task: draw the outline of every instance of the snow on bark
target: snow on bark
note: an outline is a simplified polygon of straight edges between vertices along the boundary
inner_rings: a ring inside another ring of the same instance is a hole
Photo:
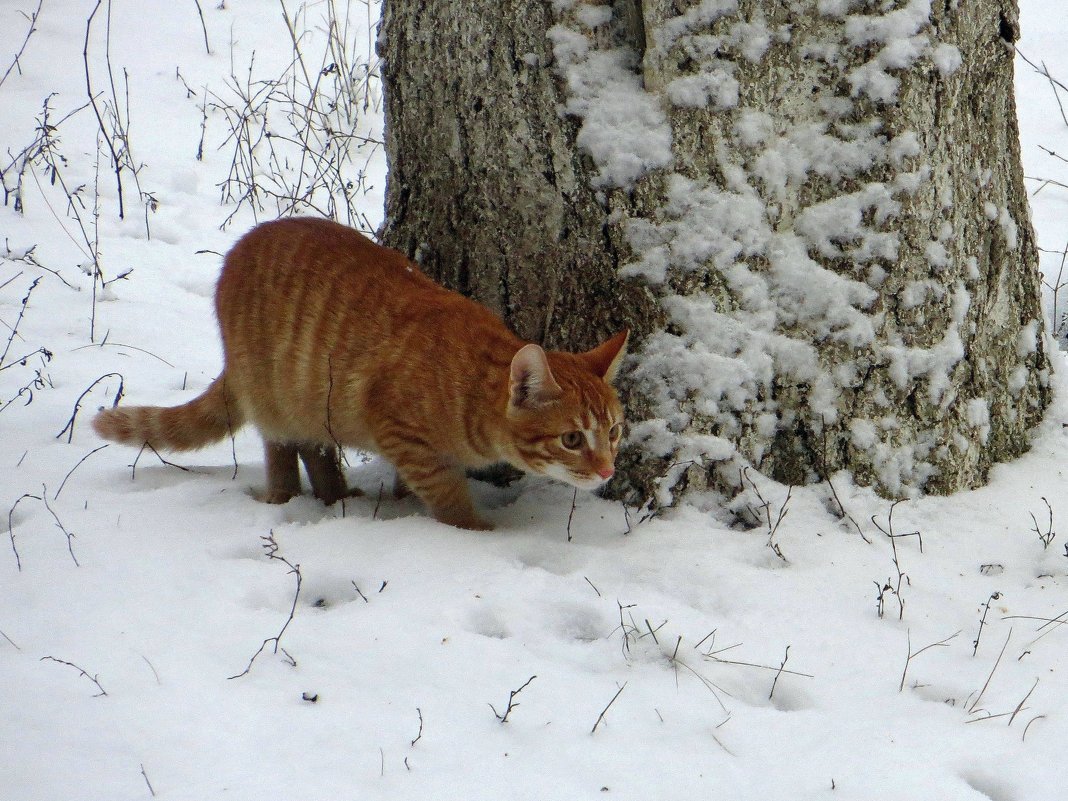
[[[932,3],[928,0],[631,0],[604,2],[503,0],[385,0],[382,28],[389,164],[385,241],[416,258],[429,275],[497,309],[520,336],[557,348],[586,349],[627,325],[636,348],[624,383],[632,447],[621,457],[612,490],[625,497],[669,503],[686,487],[736,489],[746,464],[789,484],[815,481],[843,469],[888,495],[951,491],[981,483],[991,465],[1024,452],[1050,395],[1035,250],[1021,174],[1012,87],[1015,0]]]
[[[891,496],[958,489],[981,482],[991,463],[1020,453],[1049,398],[1035,256],[1020,177],[1011,89],[1011,45],[1000,37],[1016,17],[1013,5],[992,1],[933,10],[930,1],[821,0],[790,5],[724,0],[678,3],[642,3],[643,43],[610,33],[615,20],[606,4],[556,3],[560,21],[548,32],[568,97],[561,112],[579,121],[576,144],[591,160],[606,209],[632,254],[620,274],[645,282],[658,297],[668,323],[647,337],[634,363],[631,407],[644,413],[631,429],[631,443],[660,461],[641,490],[666,504],[683,485],[737,483],[739,466],[749,462],[790,483],[816,480],[844,466]]]

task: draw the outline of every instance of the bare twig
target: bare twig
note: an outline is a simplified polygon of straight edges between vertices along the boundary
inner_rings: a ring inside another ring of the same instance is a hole
[[[254,78],[256,61],[252,58],[246,75],[239,78],[232,69],[224,96],[212,91],[204,103],[221,112],[229,131],[222,146],[233,150],[229,176],[219,185],[223,202],[236,202],[236,207],[223,223],[224,228],[232,221],[238,209],[247,205],[256,217],[269,201],[280,217],[307,210],[369,231],[374,228],[359,207],[358,196],[368,191],[367,176],[369,160],[382,143],[362,133],[362,116],[372,104],[371,95],[377,94],[378,64],[369,45],[366,59],[356,49],[359,38],[349,28],[347,16],[339,15],[333,0],[321,4],[326,42],[319,59],[313,61],[308,54],[310,29],[307,6],[302,4],[294,15],[281,0],[282,18],[291,42],[292,55],[282,75],[264,80]],[[364,100],[361,112],[359,98],[362,93]]]
[[[973,657],[977,654],[977,650],[979,646],[981,636],[989,609],[991,602],[995,600],[999,600],[1002,596],[1000,592],[994,592],[988,598],[984,605],[982,617],[981,618],[977,635],[973,643]]]
[[[509,716],[513,709],[517,708],[520,704],[514,700],[537,676],[533,675],[517,689],[511,690],[506,708],[503,714],[498,713],[493,705],[489,704],[495,716],[502,724],[507,722]]]
[[[1033,521],[1033,531],[1036,533],[1043,545],[1043,550],[1047,549],[1057,536],[1053,529],[1053,514],[1051,506],[1046,498],[1042,497],[1041,499],[1047,507],[1048,517],[1048,521],[1045,533],[1041,530],[1037,521],[1033,513],[1029,513]]]
[[[279,554],[279,547],[272,530],[267,536],[261,537],[268,558],[280,561],[289,568],[289,574],[294,575],[296,584],[291,607],[288,616],[278,633],[272,637],[266,638],[249,661],[248,666],[240,673],[227,678],[234,679],[242,677],[249,673],[256,659],[269,645],[273,645],[273,653],[277,654],[281,650],[288,658],[291,664],[296,665],[295,660],[280,646],[281,638],[294,618],[302,584],[302,577],[299,564],[294,564]]]
[[[202,8],[199,0],[194,0],[199,17],[202,29],[206,53],[212,55],[208,39],[208,35],[206,25]]]
[[[54,276],[69,289],[76,290],[75,286],[68,282],[58,270],[48,267],[38,261],[35,255],[36,245],[19,251],[15,251],[11,249],[9,241],[5,238],[4,252],[0,254],[0,259],[16,262],[21,262]],[[21,271],[0,285],[0,289],[22,275]]]
[[[0,78],[0,88],[4,84],[13,69],[18,69],[19,74],[22,74],[21,65],[20,60],[31,38],[37,29],[36,24],[43,5],[43,0],[38,0],[37,6],[34,12],[27,17],[29,24],[26,34],[22,42],[11,63]]]
[[[1048,716],[1045,715],[1038,715],[1030,720],[1027,725],[1024,729],[1021,740],[1025,741],[1027,733],[1029,730],[1031,725],[1038,720],[1044,719]]]
[[[384,489],[384,481],[380,481],[380,485],[375,505],[372,514],[372,520],[377,520],[377,517],[381,503],[383,495]]]
[[[598,727],[604,718],[609,709],[618,698],[627,685],[627,681],[623,683],[606,706],[601,712],[591,730],[591,735],[595,733]]]
[[[122,175],[123,163],[116,149],[100,108],[97,102],[97,96],[94,92],[90,75],[89,60],[89,45],[93,21],[104,0],[98,0],[87,19],[83,50],[83,57],[85,84],[89,102],[95,115],[111,156],[117,184],[118,206],[118,215],[120,219],[124,219],[124,197]]]
[[[769,700],[773,699],[777,683],[784,670],[789,657],[790,646],[787,644],[785,651],[784,657],[780,666],[775,675],[769,695]]]
[[[1024,705],[1037,687],[1040,678],[1036,678],[1031,688],[1019,703],[1011,714],[1007,725],[1011,726],[1018,714],[1025,708]]]
[[[576,509],[577,497],[577,487],[574,492],[566,527],[567,539],[569,543],[572,541],[572,534],[571,530],[572,520]]]
[[[81,407],[81,404],[87,394],[101,382],[110,377],[117,377],[120,381],[112,402],[112,408],[116,407],[119,403],[124,393],[124,377],[119,373],[111,372],[103,375],[98,378],[87,387],[79,396],[76,401],[71,415],[65,426],[55,437],[57,439],[67,434],[67,444],[71,443],[74,431],[76,417]]]
[[[8,528],[11,547],[16,559],[17,568],[21,573],[21,559],[16,546],[14,527],[14,511],[23,500],[31,499],[41,502],[52,516],[56,526],[63,532],[67,540],[68,550],[75,565],[80,566],[74,553],[72,545],[75,535],[67,530],[56,513],[48,503],[46,486],[42,486],[42,495],[37,495],[26,493],[19,497],[8,511]]]
[[[41,368],[36,368],[34,374],[16,393],[13,397],[6,401],[0,400],[0,412],[10,407],[16,400],[25,397],[24,405],[27,406],[33,401],[35,390],[40,390],[50,385],[50,381]],[[44,356],[45,360],[50,359],[52,354],[48,351],[44,351]]]
[[[77,670],[83,676],[93,682],[99,691],[92,697],[100,697],[108,695],[101,685],[96,675],[91,675],[81,667],[71,662],[63,660],[50,656],[43,656],[40,661],[49,661],[68,666]]]
[[[758,486],[749,475],[749,468],[745,467],[740,472],[740,483],[743,489],[747,480],[760,503],[757,508],[749,507],[750,514],[757,520],[764,519],[768,535],[767,545],[779,559],[784,562],[788,561],[779,546],[775,541],[777,530],[787,515],[793,487],[789,487],[785,498],[773,520],[772,516],[771,503],[764,498],[760,491]]]
[[[899,692],[903,691],[906,679],[906,675],[912,659],[913,659],[929,649],[937,647],[948,647],[948,643],[962,633],[959,631],[940,641],[925,646],[914,652],[911,649],[911,639],[910,630],[906,631],[907,636],[908,654],[903,670],[899,686]]]
[[[7,634],[0,630],[0,637],[1,637],[17,650],[21,652],[21,649]]]
[[[108,341],[109,331],[101,342],[94,342],[72,349],[76,352],[88,348],[97,347],[101,348],[106,347],[124,348],[142,353],[151,357],[159,361],[166,366],[176,369],[175,365],[153,352],[143,348],[125,343]]]
[[[146,664],[150,669],[153,674],[158,685],[162,685],[162,681],[158,672],[150,660],[142,654],[141,657]]]
[[[38,276],[30,285],[26,294],[22,299],[17,317],[3,350],[0,354],[0,369],[3,369],[5,360],[10,350],[13,341],[17,333],[18,328],[21,323],[31,296],[41,280]]]
[[[421,739],[423,731],[424,722],[422,713],[420,708],[417,707],[416,710],[418,715],[419,721],[419,726],[417,736],[409,743],[413,747]]]
[[[15,537],[13,516],[16,509],[21,502],[26,499],[41,500],[41,496],[25,493],[17,499],[9,510],[8,515],[8,528],[11,547],[15,557],[18,571],[21,572],[21,560],[16,546]]]
[[[58,500],[58,498],[67,481],[76,469],[91,456],[109,446],[105,443],[82,456],[66,475],[53,496],[53,500]]]
[[[131,466],[131,481],[135,480],[136,476],[136,468],[143,452],[147,449],[153,453],[163,465],[176,468],[184,472],[194,472],[191,468],[180,465],[169,461],[163,458],[159,452],[150,444],[146,442],[141,447]]]
[[[1044,252],[1058,253],[1061,256],[1056,279],[1052,284],[1044,280],[1042,283],[1050,289],[1052,295],[1053,307],[1051,316],[1055,335],[1059,337],[1063,333],[1065,322],[1060,315],[1058,308],[1060,292],[1065,285],[1063,278],[1066,265],[1066,261],[1068,261],[1068,243],[1066,243],[1062,251],[1048,251],[1040,249]]]
[[[870,518],[874,526],[890,539],[893,556],[893,562],[897,575],[896,585],[891,585],[889,580],[880,592],[879,601],[879,612],[881,618],[883,611],[883,593],[889,590],[893,592],[899,605],[899,620],[903,619],[904,602],[901,591],[903,583],[910,583],[908,575],[902,569],[896,542],[898,538],[913,536],[918,537],[920,553],[924,552],[921,532],[916,531],[905,534],[895,534],[893,527],[893,518],[894,510],[901,500],[896,500],[890,505],[886,530],[878,523],[874,515]]]
[[[144,779],[152,797],[156,797],[156,793],[148,777],[143,762],[140,765],[142,775]]]
[[[969,708],[967,713],[973,714],[977,708],[991,681],[1000,663],[1012,635],[1011,627],[1004,644],[983,686],[978,695]]]
[[[671,664],[676,674],[676,682],[678,686],[678,671],[680,667],[698,680],[712,695],[722,710],[729,715],[729,711],[721,696],[730,694],[725,690],[679,657],[678,650],[681,644],[681,636],[676,641],[675,647],[671,655],[664,653]]]
[[[629,626],[624,617],[624,611],[635,608],[636,604],[623,605],[617,598],[617,605],[619,613],[619,629],[623,636],[622,650],[625,657],[630,653],[630,642],[632,637],[638,638],[638,628],[631,614],[631,620]]]
[[[66,537],[69,553],[76,567],[80,565],[73,551],[72,545],[75,535],[67,530],[56,513],[49,504],[47,496],[47,488],[42,485],[42,494],[40,498],[41,501],[54,520],[56,525]]]
[[[18,273],[9,277],[2,283],[0,283],[0,289],[4,288],[8,285],[12,283],[23,275],[23,271],[20,270]]]
[[[782,664],[778,667],[745,661],[725,659],[718,655],[741,645],[737,644],[716,651],[703,654],[703,658],[720,664],[753,668],[768,671],[773,671],[779,674],[811,679],[815,675],[787,669]]]
[[[830,474],[830,470],[828,465],[827,420],[823,416],[821,430],[822,450],[819,454],[819,465],[823,480],[828,484],[834,500],[838,507],[838,514],[840,518],[848,521],[867,544],[872,542],[863,531],[855,519],[849,514],[839,496]]]

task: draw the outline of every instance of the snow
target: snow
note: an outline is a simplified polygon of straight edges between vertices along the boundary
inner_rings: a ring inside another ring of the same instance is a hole
[[[221,254],[253,220],[247,206],[221,231],[234,206],[218,203],[231,162],[224,116],[208,107],[204,161],[196,161],[206,86],[221,95],[233,69],[244,76],[253,50],[260,79],[283,67],[291,46],[276,3],[202,4],[213,54],[207,55],[193,5],[149,1],[112,6],[111,62],[130,88],[130,145],[158,208],[147,213],[130,193],[126,221],[116,218],[117,189],[105,158],[96,172],[96,122],[85,111],[58,126],[63,180],[76,189],[107,280],[134,269],[98,299],[93,343],[86,243],[46,171],[26,175],[24,214],[0,207],[0,352],[0,461],[0,798],[18,801],[161,799],[698,799],[931,799],[1053,801],[1063,795],[1068,712],[1066,511],[1062,501],[1068,450],[1064,357],[1057,352],[1057,400],[1025,457],[994,469],[988,488],[892,505],[839,473],[827,484],[788,491],[751,472],[734,511],[761,522],[739,529],[719,498],[700,494],[658,518],[583,494],[532,477],[504,490],[473,485],[497,531],[475,534],[437,524],[412,501],[377,497],[393,474],[381,461],[350,453],[349,479],[369,494],[329,510],[306,496],[279,507],[260,504],[249,493],[264,482],[256,434],[168,462],[100,443],[87,426],[92,411],[123,393],[123,402],[175,404],[192,398],[216,376],[221,360],[211,298]],[[646,370],[682,357],[696,360],[685,381],[711,378],[737,413],[780,358],[835,392],[810,350],[767,327],[764,278],[731,261],[725,273],[747,308],[700,331],[684,324],[709,312],[698,299],[675,298],[671,312],[687,333],[659,341]],[[29,144],[44,97],[54,90],[52,123],[85,101],[81,44],[92,1],[43,6],[36,35],[0,89],[0,135],[5,153]],[[726,198],[680,182],[661,227],[633,233],[670,250],[673,265],[747,248],[742,186]],[[1048,81],[1017,62],[1026,174],[1068,182],[1063,166],[1039,148],[1062,150],[1068,128],[1052,108]],[[945,442],[892,442],[897,419],[852,422],[852,447],[879,450],[888,482],[925,470],[924,452]],[[1022,52],[1068,78],[1059,0],[1024,0]],[[1067,193],[1048,184],[1032,198],[1044,269],[1054,282],[1064,243]],[[0,7],[0,69],[11,63],[36,4],[27,0]],[[738,233],[702,255],[698,238],[679,238],[721,211]],[[901,351],[902,371],[943,370],[957,355],[948,336],[925,356]],[[369,153],[364,213],[379,220],[384,167],[380,150]],[[679,444],[666,417],[631,431],[671,454]],[[685,459],[725,458],[729,444],[711,438],[686,444]],[[980,430],[995,410],[964,398],[959,413]],[[740,135],[768,144],[779,140],[754,116]],[[765,438],[775,430],[774,416],[755,410],[746,424]],[[859,281],[844,288],[846,314],[869,297]],[[821,13],[845,16],[859,4],[822,0]],[[1021,358],[1042,334],[1035,320],[1019,339]],[[95,39],[93,77],[106,86],[101,40]],[[953,297],[958,321],[968,297],[962,287]],[[852,235],[819,241],[856,249]],[[700,13],[715,14],[732,4],[704,2]],[[69,436],[62,431],[88,387]],[[640,172],[657,158],[618,168]]]
[[[942,78],[948,78],[958,70],[962,64],[962,56],[958,48],[952,44],[944,43],[940,43],[933,48],[930,54],[931,58],[939,72]]]
[[[870,3],[818,3],[817,10],[829,20],[818,28],[769,22],[760,10],[742,10],[734,0],[704,0],[674,14],[656,6],[644,19],[647,49],[639,66],[634,55],[616,45],[610,28],[591,38],[579,12],[562,14],[549,34],[556,44],[556,70],[569,92],[562,110],[580,123],[577,141],[596,167],[595,185],[639,197],[631,218],[627,201],[612,204],[611,223],[619,224],[632,252],[620,273],[644,282],[669,314],[668,329],[642,345],[655,366],[637,373],[639,394],[655,401],[649,412],[680,437],[690,428],[727,433],[737,450],[721,471],[735,472],[777,447],[776,434],[797,428],[794,410],[778,405],[783,386],[807,387],[807,417],[799,423],[813,431],[839,416],[839,403],[852,400],[860,376],[889,363],[902,394],[914,382],[936,406],[954,403],[951,387],[969,337],[957,316],[945,332],[923,330],[952,305],[968,310],[974,285],[960,283],[954,270],[976,280],[979,260],[958,254],[961,246],[948,220],[931,220],[938,232],[927,242],[905,241],[898,220],[903,205],[931,186],[937,170],[919,131],[905,129],[884,110],[896,105],[901,71],[914,66],[948,80],[961,56],[955,45],[939,42],[929,0]],[[887,427],[886,449],[869,447],[870,462],[881,462],[885,450],[910,452],[896,477],[883,462],[877,469],[884,491],[916,493],[941,466],[915,462],[934,452],[929,442],[943,436],[929,422]],[[767,71],[796,56],[772,47],[787,42],[803,55],[789,71],[790,88],[769,107],[760,92],[742,100],[737,77],[750,61]],[[903,245],[925,257],[932,280],[904,287],[901,308],[877,300],[887,278],[887,264],[896,261]],[[695,175],[688,162],[706,155],[693,152],[692,115],[678,106],[721,112],[705,135],[715,166]],[[1007,208],[990,201],[985,211],[1009,250],[1018,246],[1018,225]],[[1004,200],[1005,186],[994,185],[994,169],[977,163],[970,171],[982,195]],[[696,286],[716,298],[695,316],[672,296]],[[648,138],[638,148],[633,126],[616,122],[626,108],[637,108]],[[677,156],[647,157],[650,141],[681,149]],[[938,198],[944,211],[953,209],[953,191],[943,179]],[[851,96],[827,87],[836,74],[854,87]],[[780,420],[775,431],[751,426],[754,419]],[[669,108],[667,116],[647,112],[651,98]],[[1028,372],[1014,370],[1008,379],[1017,387]],[[829,342],[854,348],[829,355]],[[825,200],[821,190],[824,185],[841,189]],[[914,311],[905,322],[894,318],[897,310]],[[739,347],[741,337],[755,346]]]
[[[593,158],[600,170],[595,182],[598,187],[627,187],[650,170],[669,165],[672,159],[670,130],[663,112],[655,98],[641,89],[639,79],[631,69],[637,56],[628,48],[618,47],[605,50],[591,50],[586,36],[563,25],[555,25],[548,32],[557,68],[565,78],[569,98],[561,112],[583,120],[575,143]],[[585,26],[591,23],[591,14],[580,11],[579,15]],[[598,25],[605,22],[600,14]]]

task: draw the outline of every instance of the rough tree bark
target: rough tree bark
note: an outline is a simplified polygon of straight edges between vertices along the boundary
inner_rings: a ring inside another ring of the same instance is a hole
[[[819,480],[843,468],[890,497],[980,485],[992,464],[1020,455],[1050,398],[1035,248],[1020,167],[1012,79],[1016,0],[796,0],[618,0],[612,4],[566,0],[385,0],[380,41],[386,89],[388,176],[385,242],[413,256],[430,275],[498,310],[519,335],[555,348],[585,349],[626,324],[634,330],[636,350],[625,388],[632,443],[612,490],[629,499],[668,502],[685,486],[737,487],[743,463],[791,485]]]

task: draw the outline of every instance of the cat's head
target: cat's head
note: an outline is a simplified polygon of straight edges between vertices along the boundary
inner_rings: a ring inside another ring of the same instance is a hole
[[[594,490],[613,476],[615,459],[623,433],[623,410],[612,384],[625,354],[628,332],[623,331],[592,350],[577,354],[545,351],[536,344],[526,345],[515,354],[511,364],[507,418],[512,438],[514,466],[527,471],[552,477],[583,489]]]

